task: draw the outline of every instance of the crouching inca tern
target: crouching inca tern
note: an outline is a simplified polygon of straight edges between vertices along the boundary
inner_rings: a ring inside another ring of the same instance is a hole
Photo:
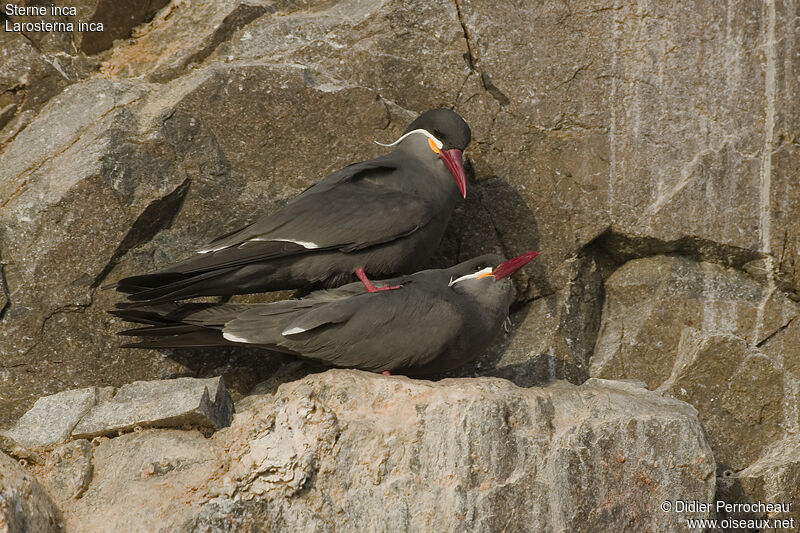
[[[164,303],[122,308],[111,313],[130,321],[147,325],[120,334],[143,337],[142,341],[125,346],[143,348],[248,345],[291,354],[338,367],[356,368],[376,372],[393,371],[415,376],[435,374],[460,366],[478,357],[504,325],[514,293],[510,275],[537,256],[537,252],[529,252],[507,261],[496,255],[485,255],[446,269],[427,270],[385,281],[402,287],[397,290],[370,293],[360,282],[351,283],[335,289],[317,291],[301,299],[262,304]]]

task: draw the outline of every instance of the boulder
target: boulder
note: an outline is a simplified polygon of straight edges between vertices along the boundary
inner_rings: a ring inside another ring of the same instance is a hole
[[[111,398],[92,407],[81,419],[72,431],[72,437],[80,439],[128,432],[137,428],[195,426],[216,429],[230,425],[233,413],[233,404],[221,378],[202,379],[188,378],[178,378],[173,380],[155,381],[139,381],[120,387]]]
[[[32,408],[23,415],[12,428],[2,433],[20,445],[27,448],[46,447],[65,442],[69,439],[74,428],[87,413],[100,401],[107,398],[113,394],[113,388],[88,387],[83,389],[70,390],[39,398],[34,404]]]
[[[222,377],[207,379],[181,378],[170,380],[131,383],[123,386],[117,390],[111,387],[71,390],[40,398],[28,412],[23,415],[14,427],[2,434],[25,448],[44,448],[65,442],[70,439],[83,439],[124,433],[149,427],[180,427],[187,426],[215,430],[230,424],[233,412],[233,404]]]
[[[745,268],[741,269],[681,257],[656,256],[628,261],[606,279],[602,321],[591,362],[591,375],[611,379],[638,379],[665,395],[688,402],[698,410],[716,460],[721,492],[732,482],[728,478],[754,466],[767,451],[797,432],[800,383],[797,370],[800,366],[800,345],[797,341],[798,305],[773,283],[760,281]],[[729,502],[758,501],[763,494],[749,485],[734,480],[738,491]]]
[[[714,489],[714,461],[693,407],[630,384],[593,380],[580,387],[561,382],[542,388],[523,389],[498,378],[448,379],[437,383],[344,370],[332,370],[280,386],[275,394],[249,397],[241,403],[232,425],[207,439],[195,431],[151,429],[97,441],[93,451],[93,479],[82,496],[63,505],[69,531],[123,531],[164,529],[188,531],[309,530],[344,531],[385,529],[414,531],[447,530],[495,531],[516,523],[535,530],[560,529],[583,531],[606,529],[667,530],[678,527],[686,515],[660,512],[659,505],[665,499],[711,500]]]

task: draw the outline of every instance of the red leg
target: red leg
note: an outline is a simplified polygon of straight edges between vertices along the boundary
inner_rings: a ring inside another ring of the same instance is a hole
[[[390,371],[386,370],[388,371],[384,371],[383,370],[382,375],[387,376],[391,376],[391,375]]]
[[[388,286],[377,288],[374,286],[367,276],[362,266],[355,269],[355,273],[359,279],[363,284],[368,292],[371,293],[398,289],[402,287],[402,285]]]

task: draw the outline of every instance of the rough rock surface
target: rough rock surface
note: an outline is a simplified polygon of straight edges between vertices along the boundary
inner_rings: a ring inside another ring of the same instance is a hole
[[[64,392],[40,398],[29,411],[22,416],[15,426],[2,434],[26,448],[48,447],[71,439],[83,439],[118,434],[150,427],[174,427],[191,426],[212,429],[218,429],[230,424],[233,412],[233,404],[221,378],[200,379],[190,378],[180,378],[171,380],[130,383],[116,390],[112,387],[99,388],[95,387]]]
[[[101,285],[180,259],[211,238],[269,212],[331,170],[385,152],[371,141],[390,141],[417,112],[439,105],[452,106],[472,125],[474,143],[466,153],[470,176],[468,200],[460,203],[433,265],[441,267],[484,252],[540,250],[541,256],[518,275],[520,300],[512,311],[513,326],[483,358],[454,376],[502,376],[528,387],[561,377],[579,384],[590,376],[635,379],[696,404],[721,463],[749,470],[773,447],[799,433],[800,327],[797,303],[800,299],[800,98],[800,4],[787,0],[703,3],[602,0],[519,2],[357,0],[79,1],[79,18],[107,23],[104,34],[0,33],[0,426],[9,426],[41,396],[76,388],[120,386],[130,381],[223,375],[237,400],[270,375],[269,389],[302,373],[289,358],[245,350],[137,352],[119,348],[114,333],[124,325],[105,313],[118,299]],[[715,402],[693,371],[723,396]],[[766,442],[744,442],[752,431]]]
[[[54,499],[61,504],[81,497],[89,485],[93,477],[92,446],[88,440],[80,439],[65,443],[52,450],[47,457],[44,474],[40,477],[42,482]]]
[[[62,531],[63,523],[61,513],[45,490],[33,475],[26,470],[10,457],[0,451],[0,531],[5,533],[37,532],[46,533]]]
[[[697,409],[708,434],[719,470],[740,471],[755,461],[766,448],[784,435],[786,429],[792,430],[791,424],[800,397],[794,396],[792,405],[784,405],[783,399],[791,396],[784,372],[765,355],[749,347],[743,339],[730,335],[707,335],[687,327],[678,346],[680,355],[669,378],[657,390],[690,403]]]
[[[793,519],[795,524],[800,524],[800,450],[800,438],[795,434],[768,447],[760,458],[747,468],[739,472],[726,471],[718,484],[718,497],[726,501],[733,502],[742,501],[789,504],[788,510],[775,513],[745,512],[729,513],[729,516],[741,519],[773,518],[782,520]],[[778,531],[780,528],[769,528],[764,531]]]
[[[70,438],[73,430],[78,423],[98,402],[108,398],[114,393],[112,388],[89,387],[84,389],[71,390],[39,398],[30,410],[23,415],[11,429],[3,432],[3,436],[9,437],[19,444],[25,447],[45,447],[64,442]]]
[[[800,315],[800,306],[782,294],[760,284],[747,273],[712,263],[695,261],[679,257],[656,256],[627,262],[610,276],[605,282],[605,299],[602,322],[592,359],[592,375],[599,377],[640,379],[653,388],[658,387],[669,376],[678,355],[678,344],[684,328],[691,327],[711,333],[736,335],[752,346],[762,345]],[[786,360],[800,361],[800,351],[786,350]]]
[[[197,426],[217,429],[230,425],[233,413],[233,404],[221,378],[202,379],[188,378],[179,378],[172,380],[146,382],[142,381],[122,386],[111,398],[92,407],[72,430],[72,438],[88,438],[130,431],[136,428],[158,427]]]
[[[96,290],[102,283],[174,261],[213,236],[272,209],[331,169],[383,152],[370,141],[391,139],[417,111],[437,105],[454,105],[472,124],[475,142],[467,154],[475,171],[469,201],[462,205],[436,263],[446,264],[486,251],[539,249],[543,255],[523,273],[523,299],[546,297],[549,301],[521,310],[538,345],[505,358],[490,356],[486,364],[525,365],[534,359],[550,362],[556,373],[514,368],[505,373],[531,382],[550,374],[577,382],[585,379],[597,328],[607,255],[620,262],[665,251],[739,269],[760,260],[754,279],[766,290],[797,296],[800,194],[795,176],[798,121],[797,98],[797,6],[781,1],[693,9],[604,1],[579,6],[552,1],[525,7],[510,2],[488,5],[466,0],[434,5],[423,1],[172,2],[156,13],[162,2],[131,2],[127,25],[154,18],[101,57],[100,80],[70,75],[58,84],[29,82],[47,98],[73,83],[34,118],[35,106],[0,154],[3,187],[0,191],[0,254],[2,258],[3,360],[0,393],[9,406],[4,423],[30,405],[34,395],[95,384],[120,385],[128,380],[225,373],[235,394],[242,394],[260,380],[258,355],[176,361],[117,349],[112,334],[120,325],[103,314],[116,297]],[[48,36],[34,38],[40,49],[53,54],[87,38]],[[82,2],[83,17],[121,16],[105,2]],[[0,108],[19,107],[20,91],[11,90]],[[22,72],[11,63],[8,86],[17,86]],[[558,325],[544,333],[536,323]]]
[[[7,15],[4,3],[1,18],[4,30],[0,34],[0,149],[30,123],[36,113],[47,101],[67,86],[90,76],[100,64],[98,57],[92,56],[109,48],[114,40],[129,37],[135,26],[151,18],[169,0],[129,0],[125,2],[112,2],[101,0],[78,0],[67,3],[62,2],[46,3],[27,0],[10,3],[18,7],[29,6],[46,7],[46,14],[26,16]],[[11,28],[16,23],[36,23],[41,21],[48,23],[71,23],[74,31],[34,32],[4,31],[7,23]],[[76,9],[76,15],[57,15],[52,12],[52,5]],[[79,22],[87,24],[103,23],[103,31],[88,31],[88,26],[79,26]]]
[[[493,531],[524,525],[529,530],[672,530],[684,517],[659,511],[658,504],[666,498],[711,499],[714,489],[714,461],[693,407],[625,383],[593,380],[580,387],[561,382],[544,388],[521,389],[505,380],[493,378],[445,380],[437,383],[344,370],[334,370],[282,385],[274,395],[252,396],[243,401],[232,425],[207,439],[197,432],[153,429],[98,441],[92,449],[92,479],[81,496],[61,503],[69,531],[199,530],[208,531],[250,531],[254,527],[276,531],[456,530]]]

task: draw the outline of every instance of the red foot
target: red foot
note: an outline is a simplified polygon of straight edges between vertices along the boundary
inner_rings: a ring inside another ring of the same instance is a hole
[[[386,370],[388,371],[384,371],[383,370],[382,375],[387,376],[391,376],[391,375],[390,371]]]
[[[355,269],[355,273],[359,279],[363,284],[368,292],[371,293],[392,290],[400,289],[403,285],[386,286],[378,288],[374,286],[367,276],[363,267],[359,267]]]

